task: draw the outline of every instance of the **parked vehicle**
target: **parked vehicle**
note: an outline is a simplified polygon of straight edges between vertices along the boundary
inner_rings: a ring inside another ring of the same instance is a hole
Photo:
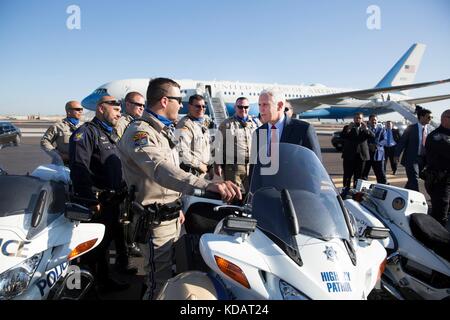
[[[93,278],[90,273],[75,266],[71,266],[71,261],[94,248],[101,242],[104,234],[105,225],[93,223],[80,223],[80,221],[89,221],[92,215],[88,209],[79,205],[67,202],[68,175],[67,168],[49,165],[40,167],[30,175],[0,175],[0,300],[19,299],[33,300],[48,299],[79,299],[84,295],[93,283]]]
[[[390,231],[390,237],[383,242],[388,254],[386,267],[381,282],[383,289],[397,299],[420,299],[433,300],[450,299],[450,233],[432,217],[427,214],[428,208],[424,195],[418,192],[383,184],[370,184],[369,182],[360,180],[357,187],[353,192],[353,197],[359,201],[349,199],[344,201],[345,205],[355,217],[359,226],[359,233],[363,234],[367,226],[376,227],[387,227]],[[366,213],[361,217],[360,212]]]
[[[297,145],[281,143],[279,148],[280,162],[276,174],[264,174],[264,167],[257,164],[254,169],[249,194],[245,206],[223,205],[217,206],[217,201],[199,198],[189,202],[186,211],[186,222],[189,226],[189,219],[196,219],[197,232],[201,234],[200,225],[209,230],[215,213],[222,219],[212,231],[207,231],[200,237],[199,248],[201,259],[208,266],[207,273],[187,271],[168,281],[161,291],[159,299],[199,299],[218,298],[243,300],[254,299],[297,300],[324,299],[366,299],[376,284],[384,264],[386,252],[381,243],[371,239],[381,237],[369,231],[362,237],[357,237],[354,219],[350,216],[326,171],[314,153],[308,149]],[[185,255],[188,259],[195,254],[195,250],[188,250]],[[185,246],[190,249],[196,246]]]
[[[9,122],[0,122],[0,148],[1,148],[8,145],[12,145],[17,146],[20,144],[22,136],[20,129],[11,123]]]

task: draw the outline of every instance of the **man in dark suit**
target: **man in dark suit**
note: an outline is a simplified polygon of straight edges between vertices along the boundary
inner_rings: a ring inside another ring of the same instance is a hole
[[[343,181],[343,186],[349,190],[352,177],[353,175],[354,182],[354,187],[356,187],[357,180],[361,178],[364,170],[365,164],[366,161],[370,160],[370,156],[367,141],[369,137],[374,137],[374,133],[368,129],[366,124],[363,121],[363,113],[356,113],[354,116],[353,122],[343,128],[341,136],[344,140],[343,152],[342,153],[344,174]]]
[[[397,164],[394,160],[395,149],[397,144],[400,139],[400,135],[399,130],[394,128],[393,125],[392,121],[387,121],[385,125],[385,136],[386,144],[384,148],[385,150],[385,155],[384,170],[386,173],[387,164],[388,160],[389,160],[392,172],[394,176],[397,170]]]
[[[286,102],[283,96],[276,89],[264,90],[260,93],[259,102],[260,119],[263,125],[256,130],[255,135],[257,140],[256,147],[259,151],[262,143],[265,143],[270,156],[270,145],[274,142],[296,144],[308,148],[314,152],[320,161],[322,161],[320,146],[318,140],[314,127],[307,122],[289,117],[285,113]],[[267,138],[264,142],[259,139],[262,132],[267,133]]]
[[[412,190],[419,191],[418,180],[419,172],[423,169],[425,160],[425,144],[427,135],[431,132],[428,125],[432,118],[430,110],[419,108],[417,113],[418,119],[418,123],[409,125],[400,139],[396,147],[394,161],[397,163],[401,153],[404,152],[400,163],[405,167],[408,180],[405,186],[405,188]]]
[[[254,165],[257,163],[269,164],[268,169],[265,173],[261,172],[257,174],[276,174],[279,163],[277,156],[278,148],[278,143],[285,143],[296,144],[308,148],[314,152],[320,161],[322,161],[320,147],[314,127],[307,122],[291,118],[285,114],[285,100],[282,94],[276,89],[270,89],[261,91],[259,98],[260,121],[264,124],[256,130],[252,137],[249,184],[251,187],[251,176],[254,170]],[[271,160],[275,157],[275,161]]]
[[[377,183],[387,184],[387,183],[384,165],[385,160],[384,147],[386,143],[385,131],[382,125],[378,123],[378,119],[376,114],[371,114],[369,117],[368,127],[370,131],[374,134],[374,137],[369,137],[367,141],[369,149],[370,160],[366,162],[362,175],[363,179],[368,180],[368,175],[372,167],[376,177]]]

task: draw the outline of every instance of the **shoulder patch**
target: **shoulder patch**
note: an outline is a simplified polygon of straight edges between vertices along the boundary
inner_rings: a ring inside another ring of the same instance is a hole
[[[148,145],[149,144],[149,140],[148,138],[149,134],[147,132],[143,131],[139,131],[135,133],[133,137],[134,146],[137,147],[143,147]]]
[[[75,134],[73,140],[73,141],[77,142],[82,140],[84,136],[84,132],[79,132]]]

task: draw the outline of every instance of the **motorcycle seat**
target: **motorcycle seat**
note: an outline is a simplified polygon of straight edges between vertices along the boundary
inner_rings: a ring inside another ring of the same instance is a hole
[[[410,216],[410,227],[413,235],[416,239],[420,241],[428,248],[434,251],[448,261],[450,261],[450,233],[436,220],[432,217],[427,214],[419,213],[415,213]]]

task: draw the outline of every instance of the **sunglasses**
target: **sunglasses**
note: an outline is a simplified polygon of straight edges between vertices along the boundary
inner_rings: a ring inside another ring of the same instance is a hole
[[[182,97],[166,96],[166,98],[168,98],[170,100],[176,100],[180,105],[182,101]]]
[[[72,108],[69,110],[76,111],[83,111],[83,108]]]
[[[196,108],[199,109],[206,109],[206,105],[192,105]]]
[[[144,108],[145,106],[145,104],[138,103],[138,102],[129,101],[127,102],[135,106]]]
[[[110,101],[105,101],[101,103],[103,103],[114,106],[121,106],[121,105],[120,101],[112,100]]]
[[[237,106],[237,108],[241,110],[245,109],[249,109],[249,106],[244,106],[240,105],[242,106]]]

